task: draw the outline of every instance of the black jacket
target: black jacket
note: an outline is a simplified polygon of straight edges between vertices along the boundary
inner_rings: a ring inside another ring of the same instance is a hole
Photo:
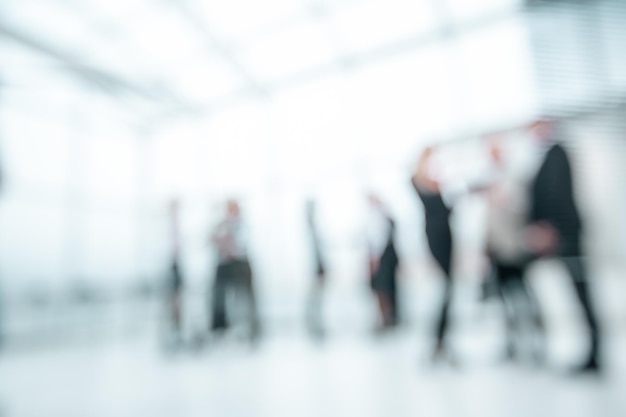
[[[387,217],[390,227],[386,245],[382,255],[381,256],[377,270],[373,274],[371,281],[372,288],[376,290],[381,290],[393,292],[396,287],[396,272],[399,262],[399,260],[395,245],[395,229],[396,231],[395,221],[388,217]]]
[[[572,172],[569,159],[565,150],[561,145],[555,144],[548,151],[531,188],[531,200],[530,221],[534,223],[542,221],[551,224],[557,231],[559,235],[559,243],[556,255],[565,256],[579,256],[581,251],[580,242],[580,236],[582,228],[582,222],[576,205],[573,188]]]

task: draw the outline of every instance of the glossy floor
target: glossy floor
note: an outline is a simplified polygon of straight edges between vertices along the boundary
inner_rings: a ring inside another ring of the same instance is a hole
[[[427,365],[425,338],[405,330],[378,339],[366,334],[329,337],[324,343],[314,343],[302,334],[269,335],[254,349],[241,341],[227,340],[200,350],[188,350],[167,354],[149,337],[93,346],[68,346],[34,352],[6,352],[0,359],[0,399],[2,416],[50,416],[75,417],[202,416],[232,417],[353,416],[475,416],[480,417],[527,416],[626,416],[626,363],[620,353],[626,345],[622,337],[611,337],[607,371],[602,378],[587,377],[569,378],[553,367],[545,369],[499,363],[491,354],[480,357],[478,347],[472,355],[464,355],[460,369]]]

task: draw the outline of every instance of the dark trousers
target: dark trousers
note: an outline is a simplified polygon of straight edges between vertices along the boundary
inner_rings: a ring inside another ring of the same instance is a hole
[[[248,319],[251,331],[254,336],[259,331],[259,322],[251,269],[248,260],[233,260],[219,263],[215,279],[212,290],[211,304],[212,308],[211,327],[212,330],[226,330],[229,326],[229,322],[227,312],[227,302],[228,294],[232,292],[237,296],[244,296],[247,302]]]
[[[448,274],[444,274],[445,281],[444,294],[441,306],[439,317],[437,321],[437,328],[436,332],[437,340],[437,344],[441,346],[445,344],[447,333],[448,335],[449,323],[450,307],[453,293],[452,290],[453,286],[452,277]]]
[[[308,330],[315,336],[322,336],[324,332],[323,316],[322,311],[324,286],[325,282],[325,277],[323,269],[318,269],[318,275],[315,279],[310,290],[306,304],[306,310],[305,317]]]
[[[450,307],[453,294],[453,283],[451,274],[452,244],[450,233],[448,228],[447,233],[442,233],[439,235],[427,232],[429,246],[434,257],[444,274],[445,283],[444,284],[444,294],[436,327],[436,331],[437,345],[441,347],[445,344],[446,337],[448,333],[449,325],[449,321]]]
[[[537,302],[525,280],[526,262],[503,262],[492,259],[492,267],[495,278],[498,293],[502,301],[506,325],[507,353],[512,357],[515,353],[515,341],[516,333],[521,333],[521,327],[532,328],[533,336],[537,336],[539,345],[535,352],[538,358],[543,358],[545,348],[544,344],[543,323]]]
[[[395,269],[385,279],[389,281],[383,284],[385,285],[377,285],[376,282],[377,277],[372,277],[372,289],[378,300],[379,308],[382,320],[382,325],[385,327],[390,327],[398,325],[400,322],[396,276]]]
[[[397,287],[397,278],[398,256],[394,245],[391,241],[385,249],[381,258],[377,269],[373,273],[370,280],[371,286],[378,299],[381,314],[383,322],[383,326],[387,327],[399,324],[399,313]]]
[[[169,319],[172,330],[176,333],[180,333],[182,325],[183,281],[181,272],[178,261],[174,260],[171,266],[168,286],[167,301],[169,312]]]
[[[581,256],[574,256],[572,257],[562,257],[561,259],[566,267],[572,279],[576,293],[583,309],[585,319],[590,331],[590,348],[589,361],[597,361],[600,353],[600,332],[596,315],[591,298],[587,279],[586,266]]]

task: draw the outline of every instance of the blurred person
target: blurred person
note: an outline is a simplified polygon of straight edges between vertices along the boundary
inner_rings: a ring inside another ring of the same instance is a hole
[[[315,275],[308,298],[306,309],[306,324],[311,334],[315,337],[323,337],[325,333],[322,316],[322,301],[324,288],[326,280],[326,273],[325,262],[322,255],[320,239],[318,229],[316,222],[316,204],[312,199],[306,202],[306,218],[311,244],[315,271]]]
[[[453,363],[455,359],[453,358],[447,341],[449,330],[449,313],[452,296],[452,252],[453,248],[452,235],[449,220],[451,210],[446,204],[442,195],[442,184],[433,171],[432,158],[436,149],[431,146],[425,149],[419,157],[415,171],[411,179],[412,184],[423,204],[425,213],[425,230],[430,252],[443,272],[445,283],[444,294],[439,315],[436,326],[436,342],[433,354],[433,362],[444,358]]]
[[[169,210],[171,241],[171,257],[168,281],[166,286],[168,318],[170,328],[175,338],[180,342],[182,329],[183,277],[182,279],[180,252],[181,243],[180,228],[180,202],[175,199],[170,202]]]
[[[529,127],[530,132],[545,153],[540,168],[533,181],[530,192],[530,210],[527,243],[538,257],[555,257],[563,262],[572,280],[589,329],[590,350],[586,359],[574,369],[574,373],[601,372],[600,353],[600,332],[588,285],[586,266],[581,240],[583,225],[575,199],[571,165],[568,155],[564,148],[558,141],[556,121],[543,118],[532,122]]]
[[[487,217],[486,250],[490,263],[490,276],[494,278],[495,288],[502,302],[506,326],[506,359],[514,359],[519,351],[514,340],[521,339],[523,328],[533,329],[531,335],[535,340],[527,340],[534,343],[534,356],[537,361],[543,360],[543,326],[537,304],[525,280],[525,273],[529,259],[524,239],[524,235],[528,210],[527,190],[523,183],[513,175],[506,164],[502,146],[502,134],[492,133],[486,137],[492,168],[489,183],[485,190],[488,210]]]
[[[395,245],[395,223],[385,206],[378,196],[370,193],[368,200],[371,215],[368,226],[368,244],[370,283],[376,297],[381,323],[379,329],[384,330],[391,328],[398,324],[399,319],[397,287],[397,268],[399,263]]]
[[[397,269],[399,262],[395,244],[395,222],[381,199],[376,194],[369,194],[368,199],[370,214],[368,226],[368,261],[370,276],[370,285],[376,296],[381,322],[381,328],[391,328],[399,323],[399,313],[397,287]]]
[[[2,286],[0,281],[0,350],[3,346],[5,341],[4,316],[4,304]],[[0,190],[2,190],[4,183],[4,173],[0,164]],[[0,408],[0,415],[2,410]]]
[[[228,294],[233,292],[238,296],[244,296],[247,301],[247,308],[250,336],[251,340],[256,340],[259,334],[259,322],[253,278],[247,250],[247,231],[241,215],[240,205],[235,199],[227,200],[225,218],[218,224],[211,237],[211,243],[217,248],[218,263],[215,277],[211,293],[211,313],[210,327],[213,332],[220,332],[228,329],[230,325],[227,314],[227,302]]]

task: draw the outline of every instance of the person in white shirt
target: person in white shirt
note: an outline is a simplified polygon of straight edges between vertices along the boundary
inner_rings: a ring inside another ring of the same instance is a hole
[[[211,237],[211,243],[217,248],[218,264],[212,291],[212,301],[211,330],[215,332],[226,330],[229,326],[226,303],[227,295],[230,291],[244,293],[248,302],[247,306],[250,332],[251,339],[255,340],[259,331],[259,322],[252,273],[247,251],[247,231],[242,219],[239,203],[235,200],[229,200],[226,204],[226,216],[217,226]]]
[[[175,199],[170,202],[169,209],[171,241],[171,249],[170,272],[168,276],[167,289],[167,303],[169,324],[176,338],[180,340],[182,327],[183,294],[183,280],[181,268],[181,245],[179,213],[180,213],[180,202]]]
[[[532,338],[524,341],[533,342],[533,352],[535,360],[543,360],[544,346],[543,327],[537,303],[524,278],[527,265],[529,261],[529,253],[525,243],[526,225],[529,207],[527,187],[522,181],[514,176],[506,163],[502,145],[502,135],[495,133],[486,136],[492,167],[492,178],[485,192],[488,208],[486,241],[487,253],[491,266],[491,272],[503,305],[506,322],[506,351],[507,359],[513,359],[517,356],[518,348],[515,341],[523,336],[520,332],[521,328],[532,329]]]

